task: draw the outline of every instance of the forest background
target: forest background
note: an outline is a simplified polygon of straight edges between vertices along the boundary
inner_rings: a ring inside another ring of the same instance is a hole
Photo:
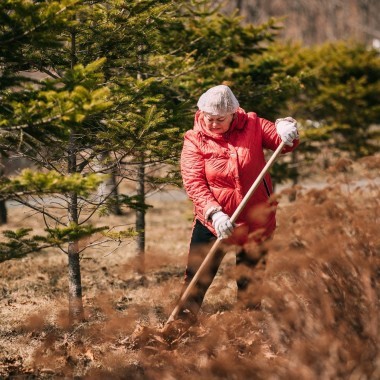
[[[2,285],[1,372],[5,376],[102,378],[107,375],[116,378],[155,378],[159,376],[224,378],[251,375],[268,379],[268,372],[284,379],[297,372],[301,378],[361,378],[371,378],[379,373],[378,336],[378,240],[374,228],[378,219],[378,140],[380,79],[378,14],[377,1],[218,2],[200,1],[44,1],[6,0],[0,4],[0,150],[3,166],[0,182],[2,237],[0,243]],[[277,187],[286,189],[277,237],[269,248],[275,258],[265,277],[264,310],[242,313],[234,309],[230,262],[221,269],[222,285],[217,283],[198,325],[173,342],[151,334],[141,343],[132,338],[136,325],[156,327],[164,322],[178,295],[191,225],[191,206],[183,194],[177,165],[184,132],[191,127],[197,98],[207,87],[221,83],[229,84],[244,108],[271,120],[290,114],[299,121],[302,143],[295,153],[278,161],[271,171]],[[281,220],[292,214],[293,230]],[[189,350],[202,353],[193,364]],[[321,231],[309,221],[318,222],[327,230]],[[309,192],[302,186],[309,180],[313,185]],[[221,326],[234,326],[234,337],[229,329],[220,330]],[[326,246],[317,243],[323,235]],[[349,343],[354,340],[358,347],[354,350]],[[325,288],[315,280],[322,277]]]

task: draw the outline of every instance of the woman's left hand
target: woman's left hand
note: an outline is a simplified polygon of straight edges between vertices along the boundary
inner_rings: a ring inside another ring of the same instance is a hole
[[[293,146],[293,141],[294,139],[298,139],[299,137],[297,126],[297,121],[294,119],[290,117],[285,117],[287,118],[277,119],[275,123],[277,132],[283,142],[285,142],[285,145],[292,146]]]

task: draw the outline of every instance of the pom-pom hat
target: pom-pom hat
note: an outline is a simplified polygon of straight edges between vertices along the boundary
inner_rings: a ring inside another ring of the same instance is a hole
[[[235,113],[239,107],[239,103],[238,101],[229,87],[225,85],[219,85],[211,88],[201,95],[198,101],[197,105],[200,110],[207,113],[211,115],[220,116],[224,116]]]

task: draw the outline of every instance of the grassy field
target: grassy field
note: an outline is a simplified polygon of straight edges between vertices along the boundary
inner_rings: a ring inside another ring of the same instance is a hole
[[[234,256],[236,247],[231,247],[205,300],[198,323],[182,333],[165,336],[160,331],[176,303],[181,288],[191,228],[192,206],[188,200],[167,199],[150,201],[154,208],[147,213],[147,233],[146,274],[141,276],[134,272],[135,248],[133,240],[118,246],[101,247],[85,253],[82,262],[82,279],[86,320],[72,329],[67,322],[67,258],[63,253],[53,250],[0,264],[1,319],[0,336],[0,378],[25,379],[348,379],[380,379],[379,298],[380,294],[379,225],[379,192],[378,177],[380,157],[376,156],[354,163],[341,159],[321,176],[328,187],[299,187],[282,191],[278,212],[278,228],[273,239],[266,244],[267,263],[262,285],[254,289],[254,297],[261,297],[261,309],[246,310],[236,303]],[[31,225],[37,232],[43,225],[42,220],[20,207],[14,207],[9,211],[10,223],[2,230]],[[122,216],[99,218],[99,224],[126,226],[133,224],[133,213]],[[289,192],[297,192],[296,201],[290,203],[287,199]],[[254,252],[254,246],[246,246]]]

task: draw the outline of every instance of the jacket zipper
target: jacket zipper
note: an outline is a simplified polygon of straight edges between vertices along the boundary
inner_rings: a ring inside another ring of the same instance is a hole
[[[269,198],[271,196],[268,185],[265,179],[265,177],[263,180],[264,184],[268,197]]]

